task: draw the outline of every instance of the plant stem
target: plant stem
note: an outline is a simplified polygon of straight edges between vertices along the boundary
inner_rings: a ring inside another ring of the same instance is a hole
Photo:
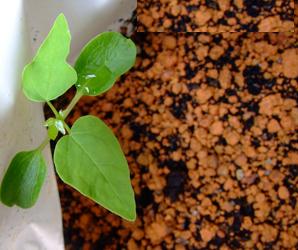
[[[65,120],[71,111],[79,100],[83,95],[83,93],[79,91],[77,91],[74,97],[69,104],[65,110],[64,110],[61,115],[52,104],[50,101],[47,101],[47,103],[50,108],[56,117],[56,119],[58,119],[62,121],[65,128],[69,135],[70,133],[70,128],[65,121]],[[45,138],[47,139],[40,145],[38,149],[42,150],[50,140],[49,138]],[[45,145],[44,144],[45,142]]]
[[[79,91],[77,91],[74,97],[71,101],[67,108],[63,111],[63,112],[62,118],[65,119],[66,119],[69,114],[74,107],[82,96],[84,96],[82,95],[84,94]]]
[[[47,136],[39,146],[37,149],[41,151],[43,151],[43,150],[48,143],[50,142],[50,138]]]
[[[54,107],[50,101],[47,101],[47,104],[50,108],[58,120],[59,117],[59,114],[55,107]]]
[[[71,130],[67,123],[64,121],[63,122],[65,128],[68,133],[69,135],[71,131]]]

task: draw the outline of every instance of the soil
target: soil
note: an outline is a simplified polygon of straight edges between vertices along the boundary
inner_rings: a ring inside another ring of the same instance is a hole
[[[237,31],[264,32],[287,31],[294,31],[294,0],[222,0],[218,1],[212,0],[187,1],[179,0],[139,0],[137,10],[138,14],[138,31],[161,32],[165,31],[180,32],[214,32]]]
[[[132,250],[145,249],[160,250],[167,249],[184,250],[207,249],[297,249],[298,245],[298,91],[298,56],[297,33],[228,33],[211,35],[205,34],[137,33],[134,38],[138,46],[139,53],[135,67],[117,82],[109,92],[99,97],[83,97],[67,121],[71,124],[81,115],[92,114],[104,120],[113,130],[119,139],[130,166],[132,182],[136,197],[138,218],[135,223],[126,222],[97,205],[60,181],[59,186],[62,206],[66,249],[108,249],[125,249]],[[74,92],[70,91],[66,98],[55,104],[61,109]]]

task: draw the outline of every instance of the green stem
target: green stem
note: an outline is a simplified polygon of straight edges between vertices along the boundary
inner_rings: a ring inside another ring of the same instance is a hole
[[[67,123],[64,121],[63,122],[65,128],[68,133],[69,135],[71,131],[71,130]]]
[[[60,114],[52,104],[50,101],[47,101],[47,103],[50,108],[56,117],[56,119],[58,119],[62,121],[65,128],[69,135],[71,131],[71,129],[70,128],[65,121],[65,120],[71,111],[83,95],[83,93],[79,91],[77,91],[74,97],[71,101],[66,109]],[[39,147],[38,149],[42,150],[49,141],[51,139],[47,138]],[[45,142],[45,146],[44,144]]]
[[[48,143],[50,142],[50,138],[47,136],[39,146],[37,149],[41,151],[43,151],[43,150]]]
[[[50,101],[47,101],[47,104],[50,108],[58,120],[59,117],[59,114],[55,107],[54,107]]]
[[[69,114],[72,110],[79,100],[83,95],[83,93],[79,91],[77,91],[74,97],[71,101],[67,108],[63,111],[63,113],[62,118],[65,119],[66,119]]]

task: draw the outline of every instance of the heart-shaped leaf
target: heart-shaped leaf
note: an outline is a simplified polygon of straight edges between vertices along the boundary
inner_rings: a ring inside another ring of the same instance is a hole
[[[131,40],[116,32],[104,32],[94,38],[84,47],[75,64],[75,68],[78,75],[78,80],[76,84],[77,89],[78,89],[86,95],[90,95],[92,96],[101,94],[111,88],[117,79],[119,77],[130,69],[134,65],[136,57],[136,46]]]
[[[1,185],[0,196],[1,194],[1,200],[5,205],[10,206],[16,205],[23,208],[27,208],[32,207],[35,203],[39,195],[40,191],[45,179],[46,173],[46,166],[45,161],[42,154],[40,150],[32,150],[34,151],[20,152],[14,156],[6,172]]]
[[[47,37],[42,44],[32,62],[25,67],[23,73],[23,90],[28,99],[39,102],[49,101],[55,99],[63,94],[76,82],[77,78],[76,71],[65,61],[69,53],[71,37],[66,18],[62,13],[57,18],[52,28]]]
[[[69,135],[62,137],[57,143],[54,154],[54,160],[57,172],[62,180],[93,200],[112,212],[130,221],[134,221],[136,217],[136,208],[133,190],[130,183],[129,169],[125,157],[117,140],[112,131],[98,118],[91,116],[85,116],[78,119],[74,124]]]

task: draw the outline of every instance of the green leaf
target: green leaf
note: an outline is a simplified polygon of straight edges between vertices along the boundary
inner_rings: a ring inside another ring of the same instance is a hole
[[[66,18],[62,13],[57,18],[52,28],[47,37],[42,44],[32,62],[25,67],[23,73],[23,90],[28,99],[39,102],[49,101],[55,99],[63,94],[76,82],[77,78],[76,72],[66,61],[70,48],[70,43],[71,37]]]
[[[81,91],[86,95],[90,95],[92,96],[101,94],[111,88],[117,79],[119,77],[130,69],[134,65],[136,57],[136,46],[131,40],[116,32],[104,32],[94,38],[84,47],[75,64],[75,68],[78,75],[78,80],[76,84],[77,89]]]
[[[112,212],[130,221],[134,221],[136,217],[136,208],[133,190],[130,183],[130,178],[129,169],[125,157],[117,140],[112,131],[98,118],[91,116],[85,116],[78,119],[74,124],[69,135],[62,137],[57,143],[54,154],[54,160],[58,174],[63,181]]]
[[[51,140],[55,140],[58,134],[58,132],[61,132],[64,136],[66,132],[64,126],[63,120],[62,120],[55,118],[51,117],[45,122],[45,126],[48,127],[48,135]]]
[[[23,208],[27,208],[32,207],[35,203],[39,195],[40,191],[45,179],[46,173],[46,166],[45,161],[42,154],[40,150],[32,150],[34,151],[18,152],[12,160],[6,172],[2,182],[0,192],[1,200],[5,205],[10,206],[16,205]]]
[[[49,124],[48,131],[48,136],[51,140],[55,140],[57,138],[58,134],[58,130],[55,125],[56,124],[51,124],[50,126]]]

